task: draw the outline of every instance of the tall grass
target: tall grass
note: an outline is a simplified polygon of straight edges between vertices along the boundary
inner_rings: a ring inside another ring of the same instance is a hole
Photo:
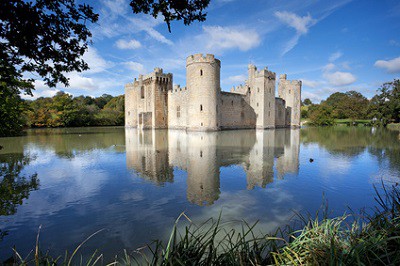
[[[174,225],[169,239],[166,243],[157,241],[132,253],[125,251],[121,257],[117,257],[108,265],[400,265],[400,188],[396,185],[387,190],[384,186],[383,193],[376,192],[376,200],[377,204],[372,214],[362,211],[358,214],[354,213],[333,218],[329,218],[325,209],[313,217],[297,214],[297,223],[279,229],[274,233],[264,234],[256,233],[254,229],[256,225],[242,222],[240,230],[233,229],[227,224],[221,222],[221,216],[215,220],[211,219],[199,225],[194,224],[184,213],[179,216]],[[53,259],[48,254],[42,255],[37,250],[33,259],[24,261],[18,254],[16,264],[24,264],[28,262],[38,265],[92,265],[104,263],[101,256],[96,253],[86,262],[74,258],[80,245],[74,253]],[[181,218],[185,218],[191,223],[182,230],[177,230]]]

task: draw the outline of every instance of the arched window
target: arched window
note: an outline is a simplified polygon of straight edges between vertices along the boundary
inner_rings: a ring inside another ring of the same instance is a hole
[[[200,70],[200,76],[204,75],[203,74],[203,70]]]

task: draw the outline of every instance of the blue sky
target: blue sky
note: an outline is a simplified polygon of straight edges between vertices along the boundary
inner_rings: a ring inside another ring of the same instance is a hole
[[[150,16],[132,14],[128,0],[101,0],[99,1],[82,1],[92,5],[100,17],[98,23],[90,26],[93,36],[93,43],[84,57],[92,69],[82,73],[69,73],[70,87],[47,88],[40,79],[36,81],[35,97],[54,95],[59,89],[76,96],[81,95],[99,96],[103,94],[119,95],[124,93],[124,84],[130,82],[141,73],[151,72],[155,67],[161,67],[165,72],[174,73],[174,83],[185,87],[185,59],[188,55],[196,53],[214,53],[221,61],[221,90],[229,90],[232,86],[243,83],[247,76],[247,65],[252,62],[259,68],[267,67],[278,74],[287,73],[289,79],[299,79],[303,81],[302,98],[311,98],[313,102],[323,100],[333,92],[355,90],[371,98],[382,83],[400,77],[400,0],[364,0],[322,1],[312,0],[296,1],[256,0],[241,1],[237,0],[211,0],[206,21],[202,23],[197,22],[189,26],[185,26],[180,22],[172,22],[172,33],[168,32],[167,26],[161,18],[155,19]]]

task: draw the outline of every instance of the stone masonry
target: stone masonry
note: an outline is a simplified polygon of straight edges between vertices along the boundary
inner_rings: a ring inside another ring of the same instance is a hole
[[[243,85],[232,88],[230,92],[221,91],[220,84],[220,74],[221,62],[212,55],[195,54],[186,58],[186,87],[173,86],[173,75],[164,73],[162,69],[156,67],[153,72],[147,75],[141,75],[131,83],[125,84],[125,126],[146,129],[159,129],[163,128],[199,131],[215,131],[220,130],[253,128],[264,129],[282,127],[300,127],[300,120],[301,81],[291,81],[287,80],[286,74],[280,75],[278,90],[279,98],[275,97],[276,89],[276,74],[266,68],[259,70],[253,65],[248,66],[248,78]]]

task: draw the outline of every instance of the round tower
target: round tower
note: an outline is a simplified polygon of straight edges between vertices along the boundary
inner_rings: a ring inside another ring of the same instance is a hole
[[[218,118],[217,101],[220,88],[220,60],[216,59],[214,55],[208,54],[204,56],[201,54],[196,54],[187,57],[186,64],[186,69],[187,73],[186,77],[189,94],[188,105],[188,118],[189,116],[188,127],[189,130],[219,130]]]

